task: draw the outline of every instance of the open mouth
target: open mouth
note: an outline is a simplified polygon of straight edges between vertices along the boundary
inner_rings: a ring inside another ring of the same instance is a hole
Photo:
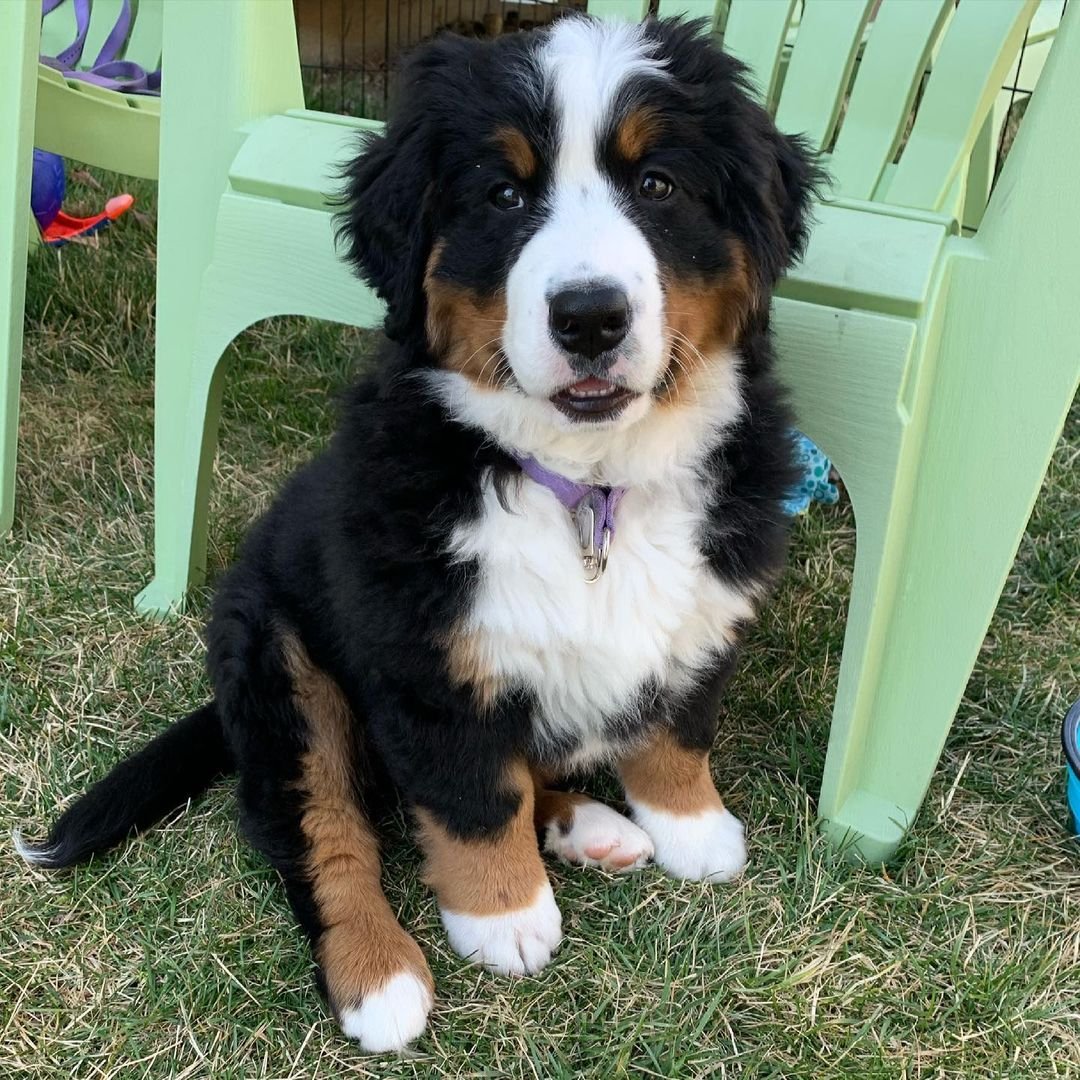
[[[554,394],[550,400],[562,412],[573,420],[599,421],[613,419],[638,395],[625,387],[604,379],[592,376],[565,387]]]

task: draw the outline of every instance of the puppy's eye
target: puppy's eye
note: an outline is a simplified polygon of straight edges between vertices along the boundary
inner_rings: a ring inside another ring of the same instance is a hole
[[[522,209],[525,205],[524,197],[517,187],[509,183],[501,183],[492,188],[489,194],[489,199],[496,208],[506,211]]]
[[[645,198],[656,201],[661,201],[669,197],[674,190],[674,186],[671,181],[657,173],[646,173],[642,178],[639,189],[641,195]]]

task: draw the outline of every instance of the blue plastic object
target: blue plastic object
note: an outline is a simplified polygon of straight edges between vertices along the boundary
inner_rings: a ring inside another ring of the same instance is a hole
[[[107,201],[103,211],[88,217],[77,217],[63,212],[62,205],[66,190],[65,165],[63,159],[56,154],[34,149],[31,191],[31,208],[45,244],[58,247],[75,238],[88,236],[99,231],[124,214],[134,203],[133,197],[126,193],[114,196]]]
[[[31,188],[31,209],[41,231],[44,232],[56,218],[61,209],[66,189],[65,167],[63,159],[59,155],[34,148]]]
[[[796,516],[807,511],[812,501],[817,501],[831,505],[839,500],[838,487],[830,481],[831,461],[809,438],[798,432],[793,432],[793,437],[796,462],[801,471],[801,478],[796,488],[785,502],[784,509],[790,516]]]
[[[1067,714],[1062,727],[1062,742],[1066,758],[1067,790],[1070,829],[1076,835],[1080,835],[1080,701],[1076,701]]]

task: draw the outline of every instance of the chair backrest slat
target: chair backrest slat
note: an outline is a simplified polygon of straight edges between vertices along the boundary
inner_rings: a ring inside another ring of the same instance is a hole
[[[888,203],[929,210],[940,209],[953,182],[971,153],[976,138],[1009,66],[1014,61],[1039,0],[961,0],[941,45],[908,141],[887,190],[875,194]]]
[[[834,150],[829,162],[834,195],[870,200],[886,166],[893,160],[934,44],[953,5],[953,0],[883,0],[869,33]]]
[[[694,19],[703,18],[710,20],[710,25],[715,26],[718,10],[718,0],[660,0],[657,13],[661,17],[681,15]]]
[[[90,23],[82,57],[78,65],[80,69],[91,68],[121,14],[122,0],[93,0],[90,10]],[[122,47],[115,59],[125,59],[125,52]]]
[[[648,13],[648,0],[589,0],[587,8],[589,14],[601,19],[639,21]]]
[[[74,4],[69,2],[60,4],[42,20],[39,55],[55,56],[72,44],[76,36],[77,28]]]
[[[844,95],[874,0],[806,0],[776,112],[776,125],[786,133],[805,135],[816,149],[826,148],[835,127]],[[757,0],[741,0],[743,4]]]
[[[114,58],[136,62],[149,72],[160,66],[164,0],[131,0],[131,22],[128,38]],[[122,0],[93,0],[89,8],[90,18],[81,57],[76,66],[80,69],[90,69],[121,16]],[[59,5],[43,19],[40,46],[40,55],[55,56],[72,44],[76,36],[76,6],[72,0]]]
[[[126,50],[126,58],[139,64],[148,71],[156,70],[160,66],[162,46],[162,31],[164,0],[138,0],[134,24]]]
[[[772,100],[779,70],[781,53],[791,22],[796,0],[733,0],[728,12],[723,41],[724,49],[748,66],[753,80],[759,90],[762,102],[766,104]]]

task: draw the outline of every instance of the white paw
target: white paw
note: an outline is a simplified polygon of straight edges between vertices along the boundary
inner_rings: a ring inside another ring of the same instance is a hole
[[[410,1042],[423,1033],[433,1001],[433,994],[428,984],[411,972],[401,972],[394,976],[378,990],[365,996],[359,1007],[343,1009],[340,1015],[340,1025],[345,1035],[358,1041],[365,1051],[376,1053],[402,1050]]]
[[[624,816],[606,805],[593,801],[575,804],[570,829],[564,833],[561,824],[553,819],[545,828],[545,850],[570,863],[597,867],[616,872],[627,872],[644,866],[653,855],[653,844],[648,834]]]
[[[484,916],[458,913],[442,909],[440,913],[451,945],[460,956],[502,975],[535,974],[546,966],[562,938],[561,917],[549,882],[545,881],[535,901],[528,907],[500,914]]]
[[[726,809],[709,810],[697,815],[675,815],[654,809],[645,805],[632,803],[634,820],[651,836],[655,849],[655,862],[667,873],[675,878],[716,882],[730,881],[739,876],[745,868],[747,860],[743,824]]]

